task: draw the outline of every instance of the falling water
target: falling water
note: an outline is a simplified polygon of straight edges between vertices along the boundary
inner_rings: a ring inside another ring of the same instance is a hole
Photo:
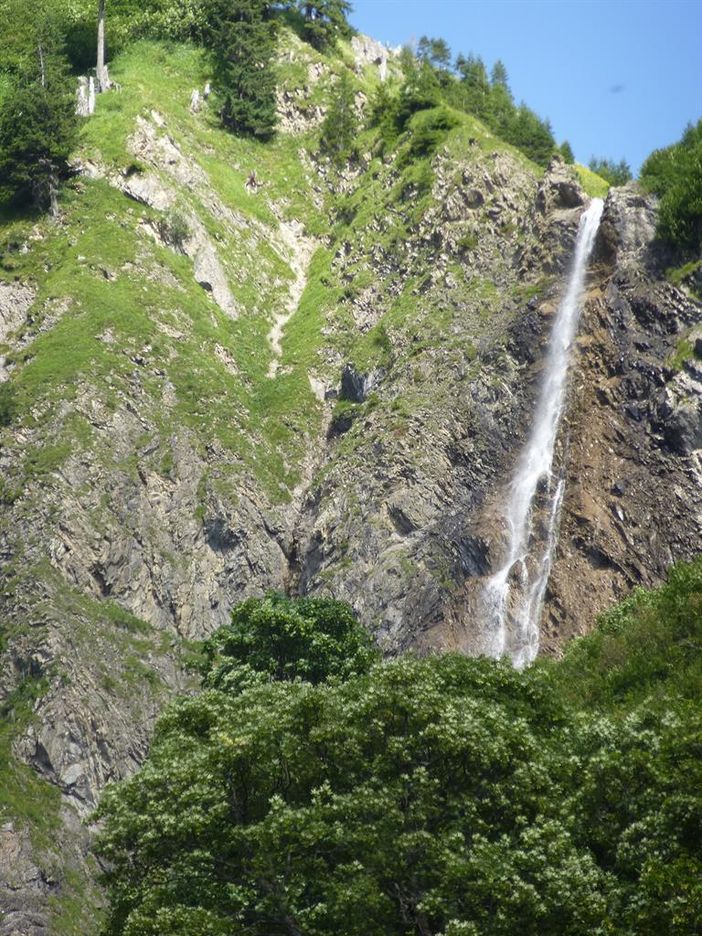
[[[490,639],[485,651],[496,658],[508,654],[516,666],[521,668],[535,658],[538,648],[540,615],[557,537],[558,522],[564,487],[564,478],[556,476],[553,469],[554,450],[564,406],[570,347],[576,333],[587,264],[593,247],[603,208],[602,200],[594,198],[581,218],[567,289],[556,314],[534,421],[529,438],[518,462],[515,476],[511,484],[505,514],[508,537],[507,555],[504,564],[487,581],[483,596]]]

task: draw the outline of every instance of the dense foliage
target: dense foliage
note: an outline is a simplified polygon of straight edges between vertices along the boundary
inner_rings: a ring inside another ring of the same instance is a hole
[[[206,43],[213,53],[215,82],[217,86],[223,124],[235,132],[265,138],[272,134],[276,121],[276,108],[275,97],[276,79],[273,64],[275,49],[275,21],[272,15],[272,4],[266,0],[207,0],[207,18],[204,33]]]
[[[674,245],[697,254],[702,254],[702,118],[695,124],[687,127],[680,142],[651,154],[643,165],[641,172],[641,181],[650,190],[661,196],[658,231],[660,236]]]
[[[378,655],[367,632],[345,604],[331,599],[299,599],[294,601],[278,595],[271,595],[264,599],[248,599],[234,609],[230,624],[219,629],[204,645],[205,663],[203,671],[203,682],[205,686],[233,692],[262,682],[303,680],[315,684],[333,677],[346,679],[367,671]]]
[[[592,157],[588,164],[589,168],[612,186],[622,186],[633,179],[631,169],[626,160],[622,159],[617,163],[609,159]]]
[[[77,119],[74,112],[74,100],[60,30],[48,10],[39,9],[42,14],[30,21],[25,17],[19,21],[21,41],[15,37],[13,67],[0,114],[0,199],[16,199],[34,204],[38,208],[56,210],[56,194],[60,178],[67,173],[69,159],[77,134]]]
[[[381,85],[371,108],[374,124],[381,127],[384,139],[388,140],[404,130],[410,117],[419,111],[443,105],[468,113],[480,119],[501,138],[515,146],[540,165],[545,166],[557,148],[549,123],[540,118],[524,104],[516,105],[510,89],[506,68],[500,60],[496,62],[489,76],[481,58],[473,55],[456,57],[455,67],[451,67],[451,52],[446,40],[424,37],[419,42],[416,53],[405,47],[399,58],[402,75],[401,87],[394,91]]]
[[[334,163],[340,165],[347,160],[354,150],[355,137],[358,131],[359,120],[355,107],[355,91],[349,75],[345,72],[334,91],[320,131],[320,149],[329,156]]]
[[[203,694],[176,702],[159,721],[151,756],[138,776],[107,791],[100,811],[106,822],[99,849],[109,863],[110,934],[263,934],[506,936],[521,934],[689,934],[702,928],[702,718],[698,707],[702,629],[702,562],[676,570],[665,589],[636,595],[605,618],[596,634],[573,645],[562,664],[542,664],[520,674],[501,663],[450,656],[371,663],[368,646],[349,611],[335,602],[250,601],[235,611],[233,622],[210,641]],[[349,649],[355,663],[339,670]]]
[[[295,8],[302,14],[303,20],[302,32],[305,39],[318,49],[323,50],[333,45],[336,39],[351,34],[346,18],[352,8],[351,3],[346,0],[296,0],[296,3],[282,3],[283,7]]]

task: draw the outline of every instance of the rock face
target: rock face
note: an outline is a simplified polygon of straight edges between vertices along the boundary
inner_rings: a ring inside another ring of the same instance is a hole
[[[702,315],[701,306],[664,280],[663,269],[669,260],[654,243],[655,205],[632,186],[613,190],[606,202],[600,234],[599,262],[594,268],[580,336],[571,386],[572,401],[567,446],[568,479],[558,552],[553,569],[543,626],[543,648],[553,651],[572,635],[584,632],[592,626],[593,616],[630,592],[635,585],[651,586],[660,582],[671,564],[702,552],[702,438],[700,431],[702,387],[699,363],[692,355],[680,364],[675,357],[681,342],[693,340]]]
[[[546,339],[587,197],[570,169],[555,159],[542,177],[493,138],[448,141],[419,180],[394,159],[364,156],[339,179],[284,139],[272,164],[253,165],[251,151],[220,139],[226,158],[217,164],[216,133],[199,112],[178,120],[166,109],[136,114],[124,150],[137,163],[118,168],[90,162],[74,227],[60,233],[73,278],[56,275],[56,255],[41,257],[47,283],[7,276],[0,284],[0,380],[20,380],[30,411],[1,432],[0,705],[16,719],[0,756],[31,769],[52,821],[40,830],[10,814],[0,816],[1,936],[52,932],[51,910],[65,897],[86,908],[76,931],[91,933],[99,900],[87,874],[88,819],[105,784],[133,772],[145,757],[154,720],[169,697],[192,686],[185,665],[190,645],[227,620],[233,603],[271,589],[347,599],[387,652],[479,646],[474,596],[501,557],[500,502],[531,419]],[[700,306],[664,279],[667,260],[654,243],[655,204],[632,186],[612,191],[606,203],[570,383],[570,404],[558,450],[567,480],[559,543],[544,614],[542,649],[556,654],[566,639],[593,626],[596,613],[636,585],[659,582],[670,563],[702,550],[702,372],[692,351],[702,342]],[[280,89],[291,134],[318,123],[323,109],[314,89],[328,79],[328,65],[304,59],[305,89]],[[92,197],[109,251],[99,254],[103,239],[80,240]],[[354,44],[358,65],[382,68],[384,48]],[[40,253],[56,234],[49,231],[21,248]],[[58,371],[68,376],[49,394],[38,392]],[[261,188],[241,196],[253,170]]]

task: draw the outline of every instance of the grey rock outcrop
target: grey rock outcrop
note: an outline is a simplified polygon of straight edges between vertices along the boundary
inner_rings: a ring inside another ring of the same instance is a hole
[[[143,335],[131,319],[121,337],[108,305],[90,337],[98,366],[81,371],[82,383],[62,398],[39,403],[26,421],[6,428],[0,455],[2,486],[0,615],[9,638],[0,663],[0,700],[10,700],[23,685],[39,687],[30,716],[13,739],[13,755],[60,795],[54,850],[39,850],[16,822],[0,827],[1,934],[48,933],[48,908],[60,887],[53,876],[58,848],[84,876],[88,831],[83,825],[106,783],[129,775],[145,757],[155,718],[170,696],[192,688],[183,664],[190,640],[203,638],[228,619],[233,603],[272,590],[332,596],[349,601],[386,651],[477,648],[474,594],[499,559],[501,536],[498,507],[532,414],[548,332],[586,198],[572,170],[556,159],[541,178],[493,138],[434,156],[430,182],[407,179],[392,158],[375,161],[377,203],[356,204],[367,161],[338,177],[303,153],[296,168],[309,175],[309,199],[320,211],[329,188],[349,196],[345,239],[309,233],[295,211],[289,179],[276,191],[256,165],[235,166],[241,184],[255,167],[262,182],[239,203],[217,193],[192,138],[177,136],[166,117],[154,111],[139,116],[127,145],[135,163],[122,172],[87,163],[81,184],[107,179],[120,206],[120,233],[134,248],[121,267],[75,258],[86,278],[116,290],[128,281],[151,299]],[[665,260],[654,240],[656,203],[629,185],[608,197],[576,353],[568,417],[557,456],[569,482],[544,620],[543,651],[555,654],[566,639],[591,627],[597,611],[639,583],[658,583],[671,562],[701,550],[700,366],[693,358],[672,366],[680,346],[697,348],[701,307],[662,276]],[[44,335],[81,310],[71,296],[53,296],[32,312],[38,292],[26,283],[0,283],[0,337],[31,355]],[[324,118],[312,88],[331,79],[328,64],[306,61],[306,87],[279,91],[286,132],[301,133]],[[383,64],[379,50],[358,40],[358,63]],[[333,432],[334,413],[353,411],[343,432]],[[280,405],[293,392],[303,401],[294,412]],[[220,435],[201,431],[216,420]]]

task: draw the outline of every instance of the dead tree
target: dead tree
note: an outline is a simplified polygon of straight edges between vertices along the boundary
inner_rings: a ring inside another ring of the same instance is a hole
[[[108,90],[110,85],[107,67],[105,60],[105,14],[106,0],[99,0],[98,7],[98,27],[97,50],[97,64],[96,68],[97,88],[98,92],[102,92]]]

